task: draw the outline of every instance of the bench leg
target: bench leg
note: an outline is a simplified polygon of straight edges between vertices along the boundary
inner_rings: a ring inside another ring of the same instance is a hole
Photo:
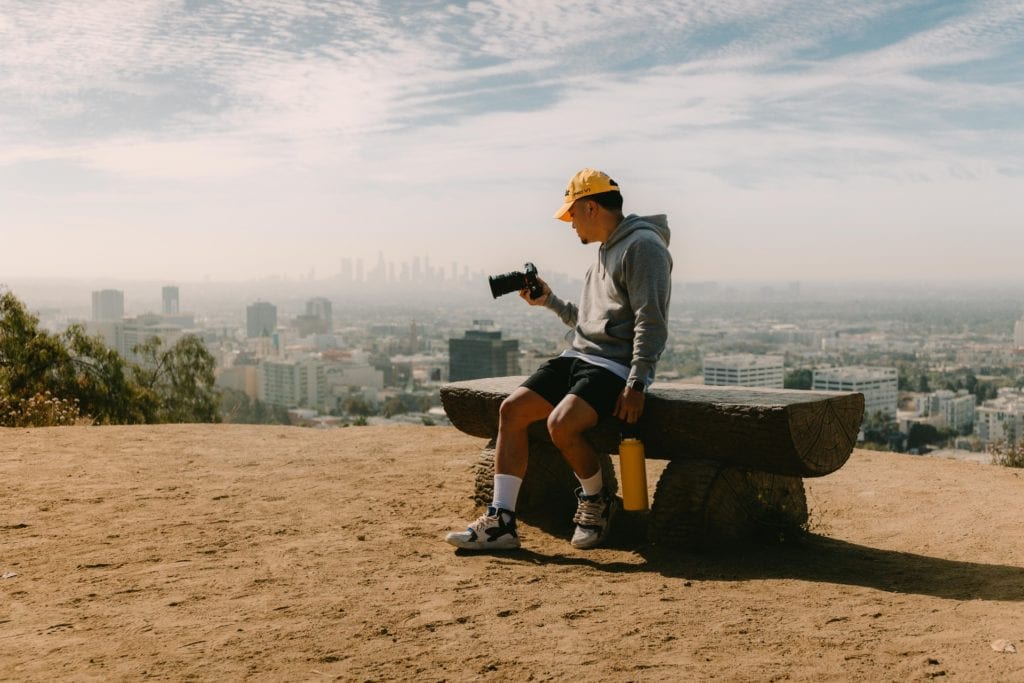
[[[681,459],[671,461],[662,474],[657,486],[648,526],[648,540],[657,545],[679,550],[693,550],[703,547],[733,544],[740,541],[758,538],[775,538],[804,529],[809,518],[802,478],[746,470],[709,460]]]
[[[576,510],[575,490],[580,484],[558,449],[548,440],[531,437],[527,470],[517,503],[517,515],[523,519],[551,517],[555,521],[570,519]],[[495,442],[493,438],[483,449],[476,468],[474,498],[477,504],[483,506],[491,505],[493,493],[494,455]],[[614,495],[618,487],[611,459],[608,454],[599,454],[605,488]]]

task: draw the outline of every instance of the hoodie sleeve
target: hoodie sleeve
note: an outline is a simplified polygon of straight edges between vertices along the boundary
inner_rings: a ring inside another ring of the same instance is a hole
[[[652,370],[663,352],[667,339],[667,323],[671,289],[672,258],[667,249],[658,239],[641,238],[630,244],[623,254],[622,267],[630,304],[635,316],[633,348],[629,381],[637,379],[647,381],[652,378]]]
[[[570,327],[575,327],[578,319],[578,310],[576,305],[570,302],[563,301],[551,291],[545,303],[545,307],[555,312],[563,322]]]

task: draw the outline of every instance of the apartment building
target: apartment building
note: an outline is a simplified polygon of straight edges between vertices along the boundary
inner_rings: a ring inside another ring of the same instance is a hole
[[[705,358],[703,364],[705,385],[784,388],[784,356],[777,356],[746,354],[736,354],[734,355],[710,356]]]
[[[862,393],[865,398],[865,421],[880,412],[890,420],[896,420],[898,400],[898,380],[896,368],[857,366],[848,366],[814,370],[812,384],[813,390],[856,392]]]

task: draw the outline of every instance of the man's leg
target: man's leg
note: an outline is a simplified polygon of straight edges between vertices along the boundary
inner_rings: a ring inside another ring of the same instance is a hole
[[[495,453],[494,498],[486,513],[464,531],[449,533],[446,538],[448,542],[460,548],[478,550],[514,549],[520,547],[515,521],[515,508],[519,490],[528,465],[528,438],[527,429],[531,423],[545,419],[553,408],[550,402],[534,391],[525,387],[519,387],[504,400],[499,409],[499,427]]]
[[[587,401],[574,394],[568,394],[552,411],[547,423],[552,440],[569,463],[581,485],[577,492],[578,505],[574,520],[576,527],[571,543],[576,548],[592,548],[604,541],[609,530],[611,519],[618,501],[604,490],[600,462],[597,452],[582,432],[598,424],[598,413]]]
[[[502,403],[499,410],[499,425],[495,456],[495,473],[514,476],[521,479],[525,476],[528,460],[528,438],[527,429],[530,424],[548,417],[553,412],[553,406],[539,394],[527,387],[518,387]]]
[[[548,430],[554,444],[561,452],[580,481],[594,476],[600,469],[598,456],[592,445],[583,435],[584,431],[596,425],[598,421],[598,415],[588,402],[574,394],[569,394],[551,411],[547,421]]]

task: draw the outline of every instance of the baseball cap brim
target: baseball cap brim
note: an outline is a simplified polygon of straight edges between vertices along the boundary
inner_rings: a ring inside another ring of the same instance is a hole
[[[568,199],[558,210],[554,215],[554,218],[571,223],[572,218],[569,216],[569,212],[575,200],[573,199]]]

